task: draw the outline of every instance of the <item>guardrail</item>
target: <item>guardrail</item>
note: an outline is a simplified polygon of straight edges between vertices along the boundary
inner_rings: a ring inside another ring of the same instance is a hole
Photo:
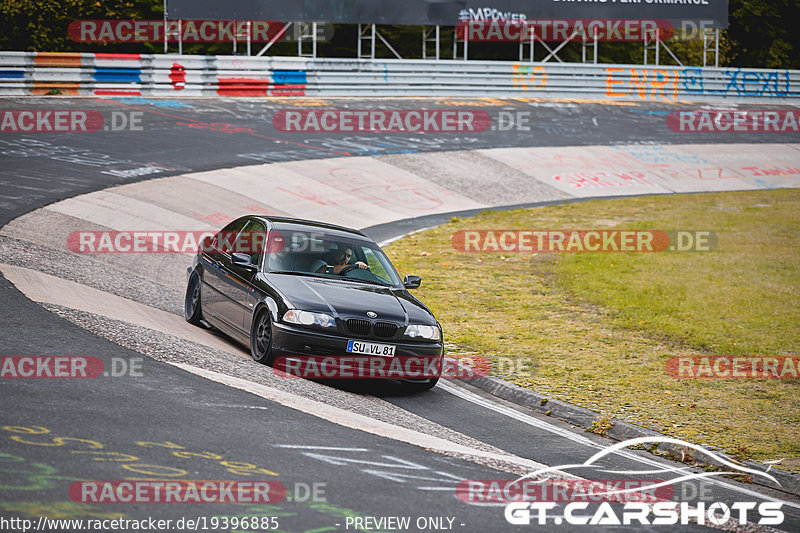
[[[440,60],[372,60],[276,57],[159,55],[80,53],[0,52],[0,95],[10,96],[55,94],[93,96],[172,96],[273,97],[400,96],[592,98],[611,101],[618,100],[678,101],[683,100],[734,100],[773,102],[796,102],[800,95],[800,70],[576,64],[544,64],[517,62]]]

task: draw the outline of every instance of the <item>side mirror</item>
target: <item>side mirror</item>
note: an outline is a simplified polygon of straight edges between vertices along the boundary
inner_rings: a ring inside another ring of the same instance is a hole
[[[258,270],[258,266],[252,263],[251,256],[247,254],[241,253],[233,253],[231,257],[232,257],[232,265],[240,267],[253,271]]]
[[[406,289],[415,289],[420,287],[421,281],[421,277],[414,275],[407,275],[404,279],[403,284]]]

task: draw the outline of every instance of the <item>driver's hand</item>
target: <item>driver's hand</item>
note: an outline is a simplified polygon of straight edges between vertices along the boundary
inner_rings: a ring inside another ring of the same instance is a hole
[[[361,261],[357,261],[357,262],[353,264],[357,265],[360,269],[369,269],[369,266],[365,263]]]

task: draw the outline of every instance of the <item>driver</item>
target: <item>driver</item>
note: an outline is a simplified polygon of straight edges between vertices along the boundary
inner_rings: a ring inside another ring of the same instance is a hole
[[[352,249],[348,247],[344,247],[335,252],[331,259],[330,263],[333,265],[334,273],[337,274],[346,267],[354,265],[361,269],[369,269],[369,266],[365,263],[361,261],[357,261],[351,265],[350,263],[353,253]]]
[[[271,270],[282,271],[292,271],[294,266],[294,262],[292,257],[289,253],[289,246],[283,236],[279,234],[271,238],[267,251],[269,259],[268,265]]]

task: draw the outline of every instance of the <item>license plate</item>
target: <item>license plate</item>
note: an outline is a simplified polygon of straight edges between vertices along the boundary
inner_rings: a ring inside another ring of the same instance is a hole
[[[350,340],[348,342],[346,351],[349,353],[353,353],[389,357],[393,357],[395,354],[395,346],[391,345]]]

